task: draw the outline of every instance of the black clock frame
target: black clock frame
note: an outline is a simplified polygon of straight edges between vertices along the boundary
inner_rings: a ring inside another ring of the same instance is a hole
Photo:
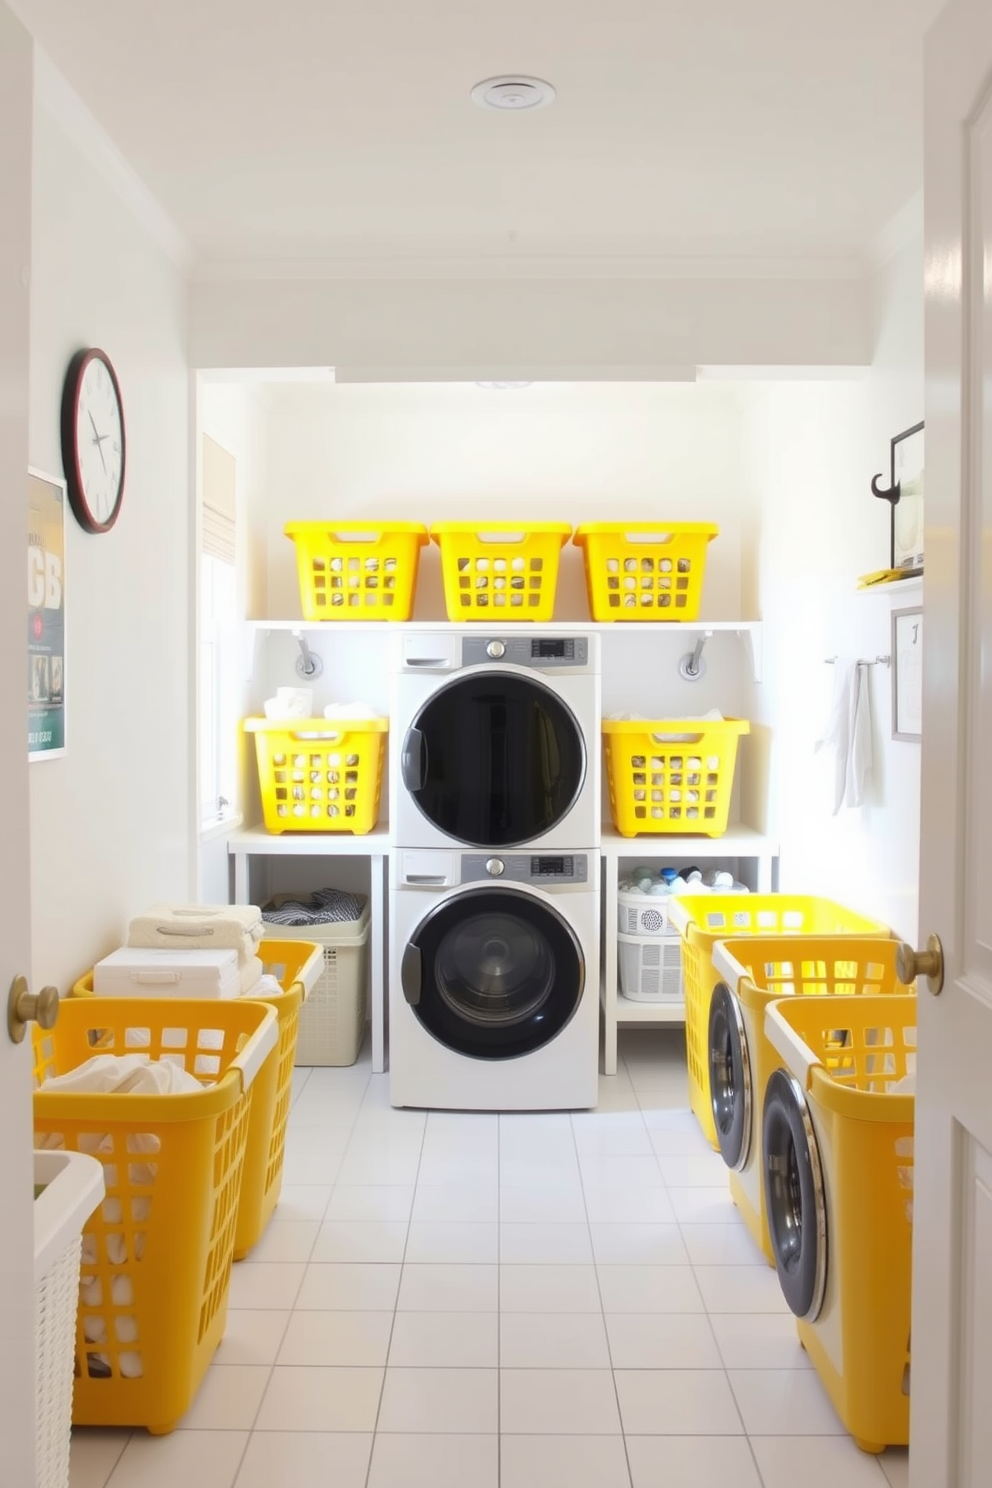
[[[97,535],[109,532],[118,520],[124,496],[126,465],[126,440],[122,394],[116,372],[107,354],[101,348],[86,348],[78,351],[71,358],[64,381],[61,408],[61,443],[63,464],[70,506],[80,526],[90,534]],[[81,483],[76,442],[76,423],[80,390],[86,367],[94,360],[101,361],[111,378],[121,415],[121,468],[117,498],[109,517],[103,522],[97,521],[90,510]]]

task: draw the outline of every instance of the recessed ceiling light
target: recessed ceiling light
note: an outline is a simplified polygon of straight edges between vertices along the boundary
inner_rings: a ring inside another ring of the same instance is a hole
[[[526,111],[550,105],[556,98],[556,90],[552,85],[540,79],[525,76],[509,75],[494,77],[480,82],[471,91],[472,100],[482,108],[510,111]]]

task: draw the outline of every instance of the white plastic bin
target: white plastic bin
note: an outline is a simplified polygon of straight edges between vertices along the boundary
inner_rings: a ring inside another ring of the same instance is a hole
[[[36,1488],[67,1488],[69,1477],[73,1385],[82,1228],[105,1196],[104,1170],[97,1158],[71,1151],[35,1151],[34,1156],[34,1183],[39,1192],[34,1202],[34,1256],[36,1359]]]

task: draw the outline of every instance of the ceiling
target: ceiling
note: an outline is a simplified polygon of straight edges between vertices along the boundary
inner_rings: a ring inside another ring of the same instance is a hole
[[[616,262],[618,273],[672,257],[858,257],[921,187],[921,42],[942,0],[559,0],[280,0],[173,0],[156,7],[123,0],[12,0],[22,19],[207,266],[248,260],[421,266],[455,262],[481,272],[580,258]],[[468,97],[476,81],[506,71],[546,77],[559,91],[555,105],[529,114],[483,112]]]

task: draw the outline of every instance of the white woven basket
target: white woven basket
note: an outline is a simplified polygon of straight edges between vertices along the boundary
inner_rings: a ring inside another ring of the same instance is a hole
[[[632,1001],[669,1004],[681,1002],[684,997],[681,955],[681,937],[677,935],[659,936],[633,936],[618,934],[618,960],[620,989],[623,996]]]
[[[618,929],[621,934],[635,936],[669,936],[676,932],[669,918],[670,895],[649,895],[637,890],[618,890]]]
[[[367,901],[359,920],[302,926],[288,926],[266,921],[267,933],[278,939],[302,939],[322,945],[324,952],[324,968],[301,1008],[295,1058],[296,1066],[342,1066],[354,1064],[358,1057],[364,1035],[368,1002],[368,943],[370,923],[370,909]],[[279,894],[272,897],[275,904],[300,897],[294,894]]]
[[[69,1481],[69,1464],[77,1307],[79,1290],[81,1235],[77,1234],[49,1272],[36,1286],[36,1488],[67,1488]]]

